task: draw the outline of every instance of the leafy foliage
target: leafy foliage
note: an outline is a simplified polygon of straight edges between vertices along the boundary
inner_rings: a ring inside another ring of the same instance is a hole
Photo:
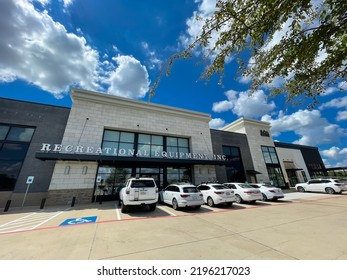
[[[202,60],[206,66],[200,78],[208,81],[213,74],[219,75],[222,83],[226,63],[233,57],[241,57],[245,53],[250,54],[251,59],[246,61],[239,58],[239,74],[249,78],[251,81],[250,90],[255,91],[262,87],[267,87],[274,94],[285,94],[289,102],[299,102],[311,98],[310,106],[314,107],[317,103],[317,97],[324,92],[327,87],[336,85],[342,82],[346,83],[347,45],[347,0],[323,0],[319,1],[301,0],[217,0],[216,9],[212,16],[205,20],[200,35],[181,52],[173,55],[163,65],[157,81],[153,84],[149,96],[153,96],[163,74],[169,75],[174,61],[178,59],[191,58],[199,47],[205,50]]]

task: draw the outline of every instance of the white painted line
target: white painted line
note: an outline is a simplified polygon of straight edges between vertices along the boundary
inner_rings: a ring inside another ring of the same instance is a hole
[[[33,213],[23,217],[17,219],[4,224],[0,225],[0,229],[1,227],[5,227],[7,225],[12,224],[18,221],[22,221],[22,220],[26,219],[26,218],[36,214],[38,213],[36,212],[34,213]]]
[[[207,208],[205,209],[211,210],[215,212],[221,211],[217,208],[211,207],[207,205],[202,205],[202,208]]]
[[[167,213],[172,216],[177,216],[177,215],[170,211],[166,209],[166,207],[161,206],[157,206],[159,209]]]
[[[117,220],[121,220],[121,213],[119,208],[118,203],[115,204],[116,216]]]
[[[34,229],[47,222],[53,219],[63,213],[63,211],[58,212],[56,215],[55,215],[38,224],[32,227],[32,229]]]

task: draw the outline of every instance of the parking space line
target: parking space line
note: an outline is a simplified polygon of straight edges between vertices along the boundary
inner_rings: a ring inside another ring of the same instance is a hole
[[[168,210],[163,206],[157,206],[159,209],[165,212],[171,216],[178,216],[172,212]]]
[[[121,214],[120,209],[118,205],[118,203],[116,203],[115,206],[116,216],[117,220],[121,220]]]

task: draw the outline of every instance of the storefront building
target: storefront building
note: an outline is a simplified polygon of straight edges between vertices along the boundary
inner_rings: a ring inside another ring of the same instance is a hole
[[[72,109],[6,99],[1,99],[0,120],[0,206],[40,205],[57,205],[68,204],[72,202],[83,203],[95,202],[101,194],[104,200],[116,200],[120,189],[127,178],[137,176],[146,176],[154,178],[161,189],[172,182],[190,182],[197,185],[203,182],[270,182],[284,188],[290,185],[287,173],[283,161],[288,161],[285,150],[302,152],[302,158],[297,154],[299,168],[309,172],[303,150],[291,147],[277,147],[270,136],[270,124],[242,118],[220,130],[209,129],[210,115],[197,112],[128,99],[79,89],[72,89],[71,96],[73,102]],[[320,159],[316,163],[322,164],[318,150],[314,150]]]

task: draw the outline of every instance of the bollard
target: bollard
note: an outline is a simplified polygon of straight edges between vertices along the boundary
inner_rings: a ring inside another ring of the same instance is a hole
[[[75,195],[72,199],[71,206],[72,207],[74,207],[76,199]]]
[[[4,212],[7,212],[10,206],[11,202],[11,200],[7,200],[6,207],[5,205]]]
[[[102,204],[102,195],[99,195],[99,204]]]
[[[44,203],[45,205],[46,198],[43,198],[41,202],[40,209],[43,209],[44,207]]]

